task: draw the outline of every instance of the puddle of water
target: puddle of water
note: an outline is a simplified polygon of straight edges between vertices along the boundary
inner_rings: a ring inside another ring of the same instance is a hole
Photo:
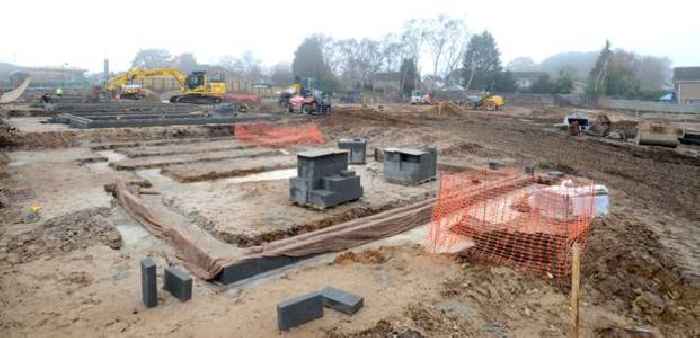
[[[283,180],[291,178],[297,176],[297,169],[285,169],[281,170],[278,170],[259,173],[238,177],[235,177],[221,180],[222,183],[228,183],[232,184],[252,182],[268,181],[279,180]]]

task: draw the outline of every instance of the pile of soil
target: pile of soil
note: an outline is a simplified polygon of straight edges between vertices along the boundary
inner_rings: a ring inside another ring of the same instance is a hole
[[[106,142],[112,142],[136,140],[169,139],[203,137],[216,137],[233,136],[232,128],[225,126],[221,128],[211,128],[196,126],[176,126],[171,127],[129,128],[115,128],[99,129],[52,131],[36,132],[18,132],[14,137],[14,146],[21,149],[61,148],[77,146],[85,142],[99,143]]]
[[[108,246],[114,250],[121,249],[121,235],[108,218],[112,214],[112,209],[106,208],[92,208],[53,218],[37,224],[31,230],[17,233],[11,233],[5,228],[0,228],[4,233],[0,234],[0,262],[14,264],[30,262],[40,258],[45,255],[62,254],[89,247],[98,243]]]
[[[629,314],[639,321],[656,326],[667,336],[700,336],[700,289],[691,286],[689,282],[680,277],[681,273],[671,254],[660,244],[658,236],[647,228],[642,221],[613,211],[605,220],[598,220],[592,225],[586,252],[582,260],[582,272],[586,301],[611,307],[620,312]]]
[[[334,263],[339,264],[359,263],[362,264],[379,264],[384,263],[387,259],[381,247],[377,250],[370,250],[364,251],[357,253],[350,251],[344,252],[336,256]]]

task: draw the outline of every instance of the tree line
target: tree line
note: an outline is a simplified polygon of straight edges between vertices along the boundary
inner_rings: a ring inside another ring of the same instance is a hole
[[[408,20],[398,32],[390,32],[380,39],[338,39],[322,34],[312,34],[295,49],[293,62],[266,66],[249,50],[238,56],[224,56],[217,61],[218,66],[253,82],[264,82],[280,85],[288,84],[298,78],[314,77],[323,88],[330,91],[371,90],[375,77],[379,74],[391,74],[400,79],[400,92],[407,94],[420,85],[425,89],[453,88],[502,92],[522,91],[515,80],[514,73],[530,72],[539,74],[527,91],[537,93],[571,93],[578,83],[585,83],[587,94],[635,97],[651,96],[668,86],[670,71],[670,59],[639,55],[623,50],[611,51],[609,46],[599,53],[585,52],[566,52],[546,59],[539,65],[528,57],[515,58],[506,66],[502,65],[500,52],[495,37],[488,31],[470,35],[462,18],[440,15],[433,18]],[[138,52],[131,65],[137,67],[177,67],[186,72],[202,67],[191,52],[175,56],[163,49],[146,49]]]

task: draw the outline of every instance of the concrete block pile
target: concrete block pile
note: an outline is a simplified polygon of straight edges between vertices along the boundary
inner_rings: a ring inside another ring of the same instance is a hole
[[[349,158],[349,164],[366,164],[366,160],[367,138],[344,138],[339,140],[338,144],[338,148],[342,149],[346,149],[350,151]]]
[[[300,205],[323,209],[333,207],[343,203],[361,198],[363,191],[360,182],[360,177],[354,172],[348,170],[348,151],[335,149],[318,149],[297,154],[298,176],[290,179],[290,200]]]
[[[384,176],[387,182],[408,185],[417,185],[435,179],[437,174],[437,149],[434,147],[424,147],[422,148],[388,148],[384,149]]]

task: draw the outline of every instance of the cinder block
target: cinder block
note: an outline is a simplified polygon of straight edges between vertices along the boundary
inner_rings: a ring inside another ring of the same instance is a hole
[[[284,301],[277,305],[278,324],[279,330],[286,331],[293,327],[301,325],[323,316],[323,296],[318,292],[314,292],[309,294]]]
[[[525,166],[524,171],[526,174],[533,175],[535,174],[535,166],[533,165],[527,165],[529,166]]]
[[[158,301],[157,298],[157,291],[156,272],[157,266],[155,262],[149,257],[148,257],[140,261],[142,280],[141,278],[142,294],[142,299],[145,306],[149,308],[157,306]]]
[[[298,154],[297,158],[298,168],[297,177],[289,179],[289,199],[299,205],[323,209],[359,199],[363,192],[360,182],[360,177],[348,169],[348,150],[335,150],[319,149]]]
[[[229,284],[255,276],[262,273],[280,268],[310,257],[310,255],[308,256],[295,257],[287,256],[265,257],[243,261],[224,266],[224,268],[220,274],[216,278],[220,283]]]
[[[411,185],[420,184],[436,178],[437,172],[437,149],[434,147],[424,147],[422,148],[388,148],[384,149],[384,176],[387,182]]]
[[[364,305],[364,298],[352,294],[336,288],[327,287],[319,291],[323,297],[324,306],[331,308],[342,313],[351,315],[356,313]]]
[[[165,269],[164,282],[164,290],[168,291],[175,297],[182,301],[186,301],[191,299],[192,291],[192,280],[191,276],[187,273],[180,270],[176,268],[171,267]]]
[[[489,166],[490,170],[496,171],[500,170],[504,166],[503,162],[492,160],[493,161],[489,161]]]
[[[346,149],[350,150],[349,163],[352,164],[366,164],[366,158],[367,138],[346,138],[344,139],[340,139],[338,143],[338,148],[342,149]]]

